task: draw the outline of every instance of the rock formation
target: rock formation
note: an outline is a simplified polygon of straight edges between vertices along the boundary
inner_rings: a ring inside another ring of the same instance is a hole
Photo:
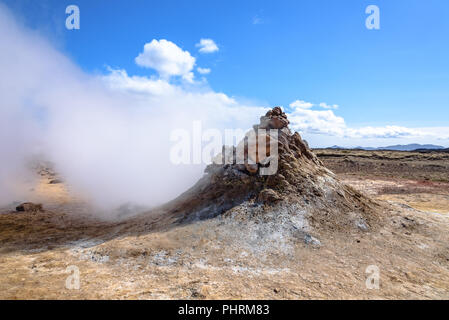
[[[309,222],[332,228],[345,228],[349,225],[368,227],[376,220],[376,203],[352,188],[340,182],[333,172],[327,169],[309,148],[307,144],[296,131],[293,135],[288,127],[289,122],[286,115],[279,107],[275,107],[260,118],[260,123],[254,126],[236,147],[223,147],[223,152],[215,157],[212,163],[205,170],[205,175],[189,190],[165,207],[182,221],[212,217],[223,213],[245,202],[251,206],[265,206],[267,210],[275,210],[276,206],[291,205],[302,208],[309,213]],[[269,172],[270,167],[276,169]]]

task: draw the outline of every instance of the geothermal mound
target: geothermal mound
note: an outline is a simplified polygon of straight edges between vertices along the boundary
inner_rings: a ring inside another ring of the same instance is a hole
[[[286,115],[279,107],[275,107],[260,118],[260,123],[247,133],[242,141],[235,147],[224,146],[223,150],[205,170],[205,175],[191,188],[179,197],[165,206],[168,212],[172,213],[179,223],[199,219],[204,219],[236,212],[247,217],[263,215],[270,211],[270,217],[276,217],[276,210],[285,212],[286,207],[290,212],[305,212],[309,224],[315,227],[337,230],[346,230],[352,227],[362,230],[367,230],[376,225],[378,218],[378,204],[359,192],[339,181],[335,174],[326,168],[309,148],[298,132],[292,133],[288,127],[289,122]]]

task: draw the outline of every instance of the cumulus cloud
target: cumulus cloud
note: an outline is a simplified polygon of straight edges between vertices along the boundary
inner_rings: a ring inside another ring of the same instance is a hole
[[[293,110],[288,115],[292,128],[293,128],[299,131],[315,134],[321,134],[343,136],[345,133],[346,125],[344,119],[335,115],[332,110],[313,110],[302,107],[302,103]]]
[[[214,40],[210,39],[200,39],[200,42],[196,44],[196,47],[198,47],[200,53],[212,53],[218,51],[219,49]]]
[[[305,109],[309,109],[316,105],[312,104],[314,103],[307,102],[303,100],[297,100],[293,102],[288,105],[293,108]],[[335,104],[334,105],[330,105],[323,102],[318,105],[318,106],[325,109],[334,109],[334,110],[338,109],[339,106]]]
[[[191,133],[193,121],[201,121],[205,128],[249,128],[266,109],[249,104],[244,104],[233,98],[197,83],[171,83],[169,75],[185,75],[192,69],[194,62],[190,55],[169,41],[152,41],[138,58],[139,64],[155,68],[160,72],[161,77],[145,77],[129,75],[124,69],[109,69],[106,74],[100,76],[83,73],[72,61],[56,50],[42,37],[18,25],[8,11],[0,5],[0,113],[0,151],[2,158],[0,169],[0,206],[15,200],[28,200],[20,182],[28,179],[27,165],[30,157],[39,156],[54,163],[56,169],[64,178],[71,190],[90,200],[105,212],[111,212],[112,208],[128,202],[149,206],[157,205],[173,198],[191,186],[203,173],[204,165],[174,165],[170,160],[170,150],[173,145],[170,137],[173,130],[184,129]]]
[[[192,123],[187,120],[194,119],[209,122],[209,126],[220,129],[231,128],[250,128],[254,121],[258,119],[262,113],[266,112],[267,108],[252,104],[245,104],[223,93],[214,91],[208,87],[201,85],[185,87],[168,82],[162,79],[137,76],[131,76],[123,69],[116,69],[108,68],[109,73],[100,77],[101,82],[118,94],[125,95],[126,98],[134,98],[143,103],[148,103],[152,108],[157,109],[161,112],[171,111],[176,112],[179,107],[185,109],[182,113],[184,118],[186,114],[191,114],[178,125],[186,128]]]
[[[151,68],[157,71],[161,77],[168,79],[172,76],[180,76],[185,80],[192,83],[194,75],[192,71],[195,64],[195,59],[188,51],[184,51],[173,42],[164,39],[158,40],[154,39],[150,42],[145,44],[144,47],[143,52],[138,55],[135,59],[136,64],[143,67]]]
[[[434,133],[420,129],[415,129],[391,125],[380,127],[370,127],[352,128],[347,126],[343,117],[335,115],[334,110],[312,110],[313,104],[302,100],[296,100],[289,105],[293,110],[289,112],[289,118],[292,128],[304,133],[325,135],[348,138],[397,138],[431,137],[435,137]],[[328,105],[324,103],[320,103],[320,107],[328,109],[337,109],[338,105]]]
[[[199,73],[205,75],[203,74],[208,74],[212,71],[211,70],[210,68],[204,68],[198,67],[197,70]]]
[[[288,105],[293,108],[304,109],[308,109],[313,107],[313,104],[309,102],[307,102],[303,100],[297,100],[293,102]]]
[[[333,109],[335,110],[339,108],[339,106],[337,104],[329,105],[323,102],[319,104],[319,106],[325,109]]]

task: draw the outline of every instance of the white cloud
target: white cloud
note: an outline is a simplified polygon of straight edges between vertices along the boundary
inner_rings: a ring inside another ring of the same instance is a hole
[[[185,122],[194,115],[195,119],[200,120],[209,121],[211,126],[218,128],[250,128],[259,117],[269,109],[251,104],[243,103],[223,93],[214,91],[200,83],[195,86],[191,86],[186,87],[173,84],[163,79],[143,77],[139,76],[129,76],[125,69],[109,69],[109,74],[103,76],[99,79],[116,93],[125,94],[125,97],[132,98],[139,98],[142,103],[150,102],[151,107],[167,111],[178,108],[186,109],[181,113],[190,113],[189,117],[181,116],[182,122]]]
[[[311,110],[312,104],[301,100],[297,100],[289,105],[295,109],[289,113],[289,118],[292,128],[301,132],[311,134],[317,134],[355,139],[358,138],[366,139],[408,138],[431,137],[436,137],[434,133],[428,130],[417,129],[391,125],[380,127],[371,127],[371,126],[356,128],[352,128],[347,126],[343,118],[334,114],[333,110]],[[335,105],[329,106],[321,102],[320,106],[329,109],[329,107],[335,109],[339,107]]]
[[[151,95],[155,96],[175,94],[176,87],[172,85],[168,82],[162,79],[157,78],[155,79],[150,79],[146,77],[136,76],[128,76],[126,70],[122,69],[116,69],[108,68],[109,74],[100,78],[113,90],[126,90],[133,93],[142,93]]]
[[[196,44],[196,47],[199,47],[199,52],[202,53],[212,53],[218,51],[219,49],[214,40],[210,39],[201,39],[199,43]]]
[[[303,107],[300,102],[293,111],[288,115],[292,128],[299,131],[316,134],[336,135],[340,136],[344,135],[346,126],[343,118],[337,116],[330,110],[323,111],[311,110]]]
[[[309,109],[314,106],[313,105],[312,103],[301,100],[297,100],[293,102],[288,105],[293,108],[304,109]]]
[[[382,127],[372,127],[350,128],[346,128],[346,136],[352,138],[393,138],[416,137],[421,137],[429,134],[417,129],[413,129],[404,127],[391,125],[389,125]]]
[[[333,109],[335,110],[339,108],[340,107],[336,104],[332,105],[329,105],[327,104],[323,102],[318,105],[321,107],[327,109]]]
[[[309,109],[316,105],[312,104],[314,103],[307,102],[303,100],[296,100],[290,104],[290,107],[295,108],[305,109]],[[335,104],[333,105],[329,105],[323,102],[318,105],[318,106],[325,109],[333,109],[335,110],[339,108],[339,106]]]
[[[164,39],[158,40],[154,39],[149,43],[145,43],[143,52],[138,55],[135,59],[136,64],[143,67],[151,68],[157,71],[162,78],[168,79],[172,76],[180,76],[185,80],[189,82],[193,82],[193,78],[194,76],[192,71],[195,64],[195,58],[187,51],[185,51],[172,42]]]
[[[197,70],[200,74],[208,74],[212,71],[211,70],[210,68],[204,68],[198,67]]]

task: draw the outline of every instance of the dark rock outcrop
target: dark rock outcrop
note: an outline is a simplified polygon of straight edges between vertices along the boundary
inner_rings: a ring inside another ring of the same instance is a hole
[[[43,210],[42,204],[37,204],[29,202],[25,202],[16,207],[16,211],[21,212],[42,212]]]

